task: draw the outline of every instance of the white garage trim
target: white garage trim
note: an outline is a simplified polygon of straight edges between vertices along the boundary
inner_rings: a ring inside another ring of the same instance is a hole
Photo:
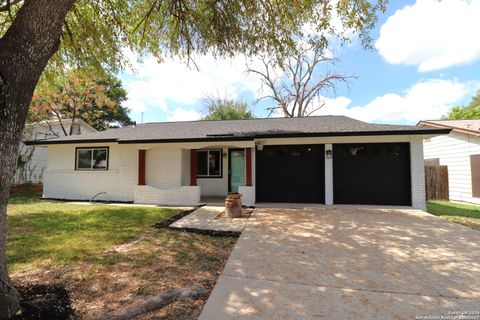
[[[328,205],[333,205],[333,156],[329,158],[326,157],[326,151],[328,150],[332,151],[333,145],[329,143],[325,145],[325,204]]]

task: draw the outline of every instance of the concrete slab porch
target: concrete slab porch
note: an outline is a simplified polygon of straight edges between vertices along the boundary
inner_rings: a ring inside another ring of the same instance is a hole
[[[480,232],[444,220],[421,211],[410,209],[314,208],[257,208],[253,218],[247,225],[232,253],[219,280],[201,314],[199,320],[258,319],[412,319],[430,316],[447,316],[460,311],[476,313],[478,318],[480,310]]]
[[[220,231],[237,232],[242,232],[247,224],[248,219],[215,219],[224,211],[224,207],[216,206],[204,206],[170,225],[173,228],[186,228],[202,230]]]

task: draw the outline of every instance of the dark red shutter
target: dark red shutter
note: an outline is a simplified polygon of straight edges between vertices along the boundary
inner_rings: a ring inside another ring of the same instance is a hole
[[[195,149],[191,149],[190,158],[190,186],[196,186],[197,184],[197,150]]]
[[[252,186],[252,148],[245,148],[246,156],[246,186]]]
[[[145,156],[146,154],[146,150],[138,150],[138,185],[145,185],[145,163],[146,161]]]

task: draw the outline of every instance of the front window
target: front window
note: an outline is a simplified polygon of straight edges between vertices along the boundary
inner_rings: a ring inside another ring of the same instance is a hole
[[[109,151],[107,147],[101,147],[97,148],[76,148],[76,170],[108,170],[108,151]]]
[[[222,177],[222,150],[197,150],[197,177]]]

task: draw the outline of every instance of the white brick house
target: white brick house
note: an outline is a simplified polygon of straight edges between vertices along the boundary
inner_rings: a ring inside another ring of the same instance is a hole
[[[306,203],[404,205],[425,210],[425,199],[422,142],[424,138],[448,133],[449,129],[424,128],[412,126],[370,124],[342,116],[322,116],[322,117],[239,120],[153,123],[78,136],[26,142],[27,144],[47,146],[49,151],[44,184],[44,198],[87,200],[99,192],[101,200],[170,205],[191,205],[200,203],[204,196],[224,196],[229,192],[243,193],[243,204],[253,205],[257,202],[291,202]]]
[[[431,164],[442,165],[448,166],[448,171],[449,193],[450,200],[470,202],[480,204],[480,120],[440,120],[436,121],[431,120],[427,121],[420,121],[417,126],[428,127],[446,128],[452,130],[450,134],[425,139],[424,144],[424,155],[425,161]]]

